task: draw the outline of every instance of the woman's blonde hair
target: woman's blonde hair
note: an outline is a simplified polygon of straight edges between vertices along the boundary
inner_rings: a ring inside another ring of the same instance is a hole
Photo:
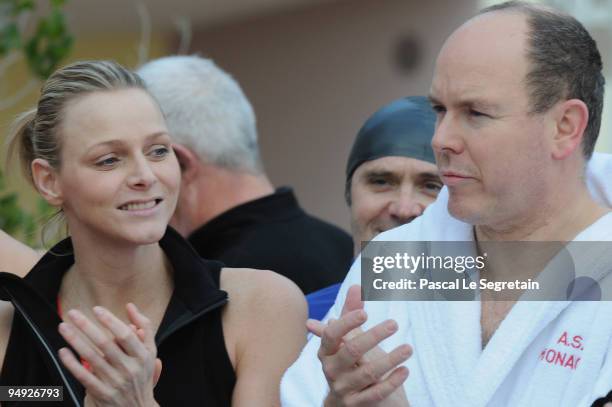
[[[62,121],[67,104],[75,99],[97,91],[108,91],[120,89],[135,88],[146,90],[144,83],[139,76],[115,62],[111,61],[80,61],[61,68],[53,73],[43,85],[37,106],[19,115],[12,126],[7,139],[8,149],[7,168],[18,156],[24,176],[36,188],[31,169],[31,164],[34,159],[39,158],[46,160],[54,169],[59,170],[61,163],[61,150],[62,140],[61,133]],[[45,246],[46,236],[61,237],[61,230],[68,227],[64,223],[63,212],[60,208],[51,218],[46,221],[41,231],[42,245]],[[49,234],[48,227],[54,225]],[[65,255],[60,253],[53,253],[57,255]]]
[[[7,138],[9,164],[14,158],[17,151],[24,175],[35,188],[31,170],[31,162],[37,158],[45,159],[54,169],[59,169],[61,165],[61,128],[64,110],[67,104],[76,98],[98,91],[105,91],[129,88],[138,88],[146,90],[144,83],[139,76],[115,62],[111,61],[80,61],[61,68],[54,72],[42,86],[40,98],[36,107],[21,114],[14,122]]]

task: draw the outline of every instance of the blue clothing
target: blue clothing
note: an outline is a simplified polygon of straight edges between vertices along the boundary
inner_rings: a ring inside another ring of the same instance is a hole
[[[339,283],[316,291],[306,295],[309,311],[309,318],[319,320],[323,319],[323,318],[334,303],[338,293],[341,283]]]

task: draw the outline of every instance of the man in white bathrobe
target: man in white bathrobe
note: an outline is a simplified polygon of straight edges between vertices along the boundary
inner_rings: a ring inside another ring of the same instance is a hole
[[[553,10],[512,1],[485,10],[455,31],[445,43],[437,59],[430,96],[438,120],[432,145],[445,187],[437,200],[416,221],[379,235],[379,241],[469,241],[473,242],[504,241],[612,241],[612,214],[589,194],[585,180],[585,165],[591,157],[600,127],[604,80],[600,55],[589,33],[572,17]],[[284,378],[281,388],[283,406],[434,406],[589,406],[612,388],[612,301],[511,301],[361,302],[359,289],[361,262],[357,259],[343,284],[336,302],[324,323],[309,322],[309,329],[315,334]],[[589,277],[604,287],[612,282],[611,268],[601,267],[598,254],[573,253],[588,265]],[[486,269],[489,279],[503,281],[496,268]]]

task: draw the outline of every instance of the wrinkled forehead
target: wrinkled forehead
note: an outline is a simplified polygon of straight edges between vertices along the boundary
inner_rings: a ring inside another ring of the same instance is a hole
[[[460,79],[465,86],[487,88],[498,83],[510,85],[521,85],[528,69],[527,57],[527,35],[528,29],[526,17],[521,13],[509,11],[489,13],[475,17],[465,23],[454,32],[446,41],[437,57],[431,91],[435,94],[443,91],[447,87],[452,86]]]

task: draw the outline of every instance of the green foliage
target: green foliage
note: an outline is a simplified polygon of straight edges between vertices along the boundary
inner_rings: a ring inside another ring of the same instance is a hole
[[[29,38],[24,38],[24,33],[20,32],[18,22],[19,16],[25,13],[34,11],[36,3],[32,0],[0,0],[0,4],[8,8],[10,19],[0,30],[0,56],[5,56],[10,50],[17,50],[22,52],[32,73],[42,79],[46,79],[58,66],[59,62],[69,54],[73,44],[73,38],[69,32],[62,10],[65,0],[50,0],[51,9],[48,15],[39,18],[35,31]]]
[[[56,68],[59,62],[69,53],[73,40],[67,30],[64,17],[57,5],[53,7],[49,17],[39,20],[35,35],[27,41],[25,45],[24,50],[30,69],[38,76],[42,78],[48,77]],[[54,3],[61,3],[56,0]]]
[[[5,192],[5,183],[2,171],[0,171],[0,229],[24,242],[32,247],[41,247],[42,240],[38,232],[41,225],[47,222],[54,214],[56,210],[48,204],[42,199],[38,198],[33,212],[27,212],[19,206],[17,194]],[[62,237],[58,235],[51,238]]]
[[[26,13],[33,12],[41,0],[0,0],[0,10],[4,12],[8,11],[8,17],[0,27],[0,58],[16,51],[22,53],[32,74],[38,78],[44,80],[58,67],[60,62],[70,53],[73,43],[73,38],[69,31],[62,11],[65,0],[50,0],[50,12],[46,15],[39,17],[33,34],[26,37],[26,33],[20,31],[19,18]],[[45,201],[39,198],[34,213],[30,213],[19,207],[17,194],[5,192],[5,184],[2,172],[0,170],[0,228],[12,235],[19,238],[28,244],[38,246],[40,241],[37,237],[37,230],[39,225],[51,217],[53,210]]]
[[[13,193],[3,193],[5,186],[2,172],[0,170],[0,228],[9,234],[20,238],[31,245],[37,245],[36,238],[36,225],[33,215],[26,212],[19,207],[18,202],[17,195]],[[42,207],[38,209],[46,212],[46,208]]]

